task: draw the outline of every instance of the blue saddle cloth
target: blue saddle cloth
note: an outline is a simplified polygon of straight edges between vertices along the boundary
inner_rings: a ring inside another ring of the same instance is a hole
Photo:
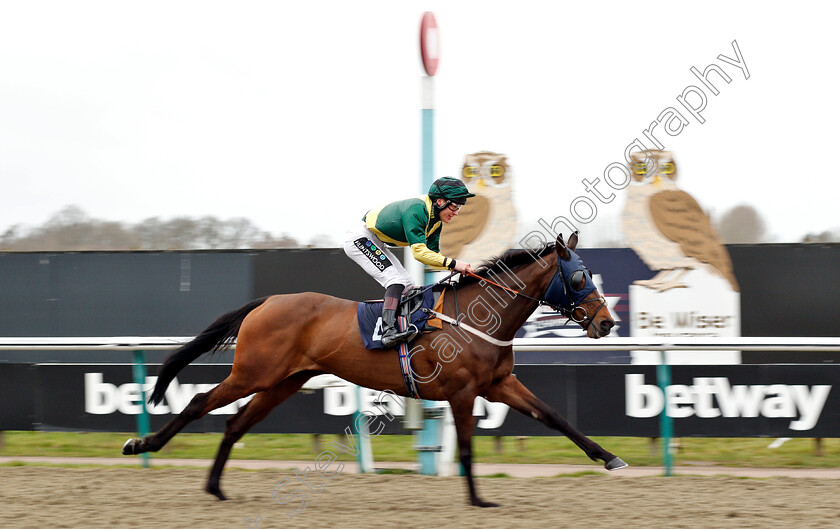
[[[359,327],[366,349],[379,349],[383,348],[381,343],[382,327],[381,312],[382,314],[383,301],[376,301],[372,302],[360,302],[357,309],[357,318],[359,322]],[[410,322],[416,326],[422,332],[427,329],[425,323],[429,316],[419,308],[410,315]],[[427,288],[423,294],[423,299],[420,308],[426,308],[433,309],[435,302],[435,296],[432,288]],[[399,308],[401,315],[404,308],[402,302]]]

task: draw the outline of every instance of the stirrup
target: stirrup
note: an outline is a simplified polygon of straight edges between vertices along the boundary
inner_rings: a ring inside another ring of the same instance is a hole
[[[401,343],[408,342],[414,339],[419,334],[419,330],[414,324],[410,324],[406,330],[400,331],[395,330],[392,334],[387,333],[382,336],[381,341],[384,348],[391,348]],[[386,343],[386,339],[387,337],[390,341]]]

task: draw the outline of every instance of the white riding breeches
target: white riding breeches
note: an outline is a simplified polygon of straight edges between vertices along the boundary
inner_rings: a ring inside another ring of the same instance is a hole
[[[414,286],[414,282],[411,276],[396,258],[390,249],[385,246],[380,239],[367,228],[366,224],[362,221],[357,227],[348,230],[344,248],[345,253],[381,285],[386,288],[394,284],[402,284],[408,289]]]

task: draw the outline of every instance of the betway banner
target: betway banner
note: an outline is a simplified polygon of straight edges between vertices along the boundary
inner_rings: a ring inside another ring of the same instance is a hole
[[[663,389],[656,385],[655,366],[611,365],[518,365],[514,374],[535,394],[588,435],[658,436],[660,415],[665,412],[674,419],[675,436],[738,437],[770,436],[787,437],[840,437],[840,365],[788,365],[672,366],[672,383]],[[143,384],[133,382],[131,365],[30,365],[0,364],[0,429],[30,429],[134,432],[143,399],[156,381],[156,366],[149,366],[149,374]],[[354,386],[333,376],[325,375],[311,380],[303,390],[283,403],[251,431],[285,433],[342,433],[358,410],[384,418],[375,427],[382,433],[402,433],[398,419],[405,412],[402,398],[389,398],[380,392]],[[163,404],[149,409],[153,429],[158,429],[183,409],[196,393],[207,391],[229,374],[230,365],[192,365],[185,369],[168,387]],[[556,435],[553,430],[500,404],[477,399],[474,408],[478,435]],[[224,431],[224,420],[249,401],[246,397],[223,408],[188,426],[187,431]]]

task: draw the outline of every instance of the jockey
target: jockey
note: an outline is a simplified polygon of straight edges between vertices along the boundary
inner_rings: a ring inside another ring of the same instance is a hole
[[[382,315],[382,346],[387,348],[412,338],[415,333],[411,329],[399,332],[396,327],[396,311],[404,288],[414,286],[413,279],[385,244],[397,246],[410,246],[414,259],[436,270],[474,271],[470,264],[443,256],[440,252],[440,237],[443,223],[450,223],[469,197],[474,197],[460,179],[444,177],[434,181],[426,195],[391,203],[381,208],[368,211],[359,225],[349,230],[344,245],[345,253],[386,289]]]

